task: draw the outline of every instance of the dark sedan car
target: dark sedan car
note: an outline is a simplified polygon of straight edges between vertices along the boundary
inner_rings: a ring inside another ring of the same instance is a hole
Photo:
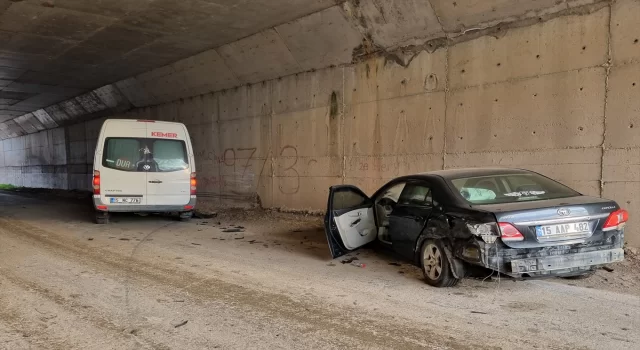
[[[599,266],[623,260],[624,226],[628,219],[628,213],[611,200],[585,196],[551,179],[527,170],[496,168],[480,168],[438,171],[396,178],[381,188],[370,198],[356,187],[348,185],[335,186],[330,188],[325,228],[332,256],[336,258],[371,242],[378,241],[422,268],[426,283],[439,287],[453,286],[477,266],[517,278],[550,277],[577,277],[589,275]]]

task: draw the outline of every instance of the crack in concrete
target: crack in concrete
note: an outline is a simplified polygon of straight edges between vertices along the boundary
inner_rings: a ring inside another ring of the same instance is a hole
[[[585,16],[593,13],[606,7],[610,7],[614,0],[602,0],[598,2],[575,7],[568,7],[564,10],[535,17],[522,18],[522,16],[512,21],[506,21],[484,27],[471,28],[463,31],[462,34],[448,33],[443,31],[446,35],[425,41],[424,44],[404,46],[390,51],[376,44],[369,33],[369,26],[365,19],[362,15],[354,17],[359,20],[359,27],[363,28],[370,42],[367,48],[360,46],[354,50],[352,63],[358,63],[379,56],[385,57],[386,60],[393,61],[406,68],[410,65],[411,61],[423,51],[431,53],[439,49],[475,39],[484,36],[493,36],[498,39],[504,36],[508,30],[531,26],[540,23],[546,22],[556,18],[570,16]],[[360,14],[356,5],[356,13]],[[371,48],[378,49],[374,51],[370,51]],[[409,57],[403,60],[403,56]]]
[[[604,66],[605,68],[605,82],[603,120],[603,131],[601,148],[600,177],[600,196],[604,196],[604,187],[605,183],[604,178],[605,154],[606,150],[607,122],[607,111],[610,86],[609,87],[610,79],[610,75],[612,63],[612,49],[611,45],[612,35],[612,13],[613,9],[610,9],[608,21],[607,46],[607,61]]]

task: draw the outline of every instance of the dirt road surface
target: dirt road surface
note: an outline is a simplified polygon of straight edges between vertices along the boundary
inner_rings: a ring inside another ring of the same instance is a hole
[[[276,213],[231,213],[215,218],[184,223],[161,217],[120,216],[106,227],[92,224],[86,204],[53,198],[44,199],[0,194],[0,349],[418,349],[638,349],[640,342],[640,295],[637,273],[631,266],[622,265],[613,272],[602,272],[587,281],[544,280],[517,282],[506,280],[464,280],[458,287],[438,290],[423,283],[418,269],[384,252],[364,249],[352,254],[367,266],[362,268],[330,260],[326,240],[318,218]],[[240,225],[239,232],[223,232]]]

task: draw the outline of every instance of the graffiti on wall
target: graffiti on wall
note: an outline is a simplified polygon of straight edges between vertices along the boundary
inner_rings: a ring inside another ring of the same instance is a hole
[[[279,168],[278,176],[288,180],[279,182],[278,189],[283,195],[293,195],[298,193],[300,189],[300,171],[301,161],[297,147],[290,145],[284,145],[275,154],[270,150],[261,158],[258,147],[245,147],[227,148],[219,154],[211,150],[204,150],[195,152],[196,161],[200,164],[214,164],[221,168],[218,174],[213,175],[206,173],[199,177],[200,187],[207,192],[217,192],[218,189],[223,192],[241,195],[254,194],[263,178],[273,176],[268,166],[269,159],[275,161],[274,156],[278,158]],[[314,159],[306,159],[307,166],[318,162]]]

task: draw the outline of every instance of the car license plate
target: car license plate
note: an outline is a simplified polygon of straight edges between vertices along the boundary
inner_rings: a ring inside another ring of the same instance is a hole
[[[117,198],[112,198],[110,199],[110,203],[115,204],[137,204],[141,203],[141,198],[131,198],[119,197]]]
[[[578,222],[576,223],[572,223],[540,226],[536,226],[536,233],[537,237],[546,237],[550,236],[572,234],[581,233],[585,233],[590,232],[589,222]]]

